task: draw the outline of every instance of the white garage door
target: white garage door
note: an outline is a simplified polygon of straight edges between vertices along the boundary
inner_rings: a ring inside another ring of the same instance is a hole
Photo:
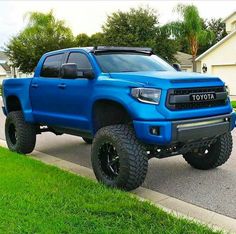
[[[236,65],[219,65],[215,66],[216,65],[212,66],[212,72],[213,74],[218,76],[229,86],[231,95],[236,95]]]

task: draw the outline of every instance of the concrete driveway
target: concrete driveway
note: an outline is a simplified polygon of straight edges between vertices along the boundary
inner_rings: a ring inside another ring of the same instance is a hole
[[[177,156],[165,159],[151,159],[149,162],[149,168],[147,177],[143,186],[148,188],[196,205],[216,212],[236,219],[236,131],[233,132],[234,142],[234,148],[231,157],[226,164],[216,169],[207,171],[202,171],[191,168],[183,159],[181,156]],[[37,136],[37,142],[36,149],[41,152],[55,156],[59,158],[73,162],[89,168],[91,167],[90,158],[90,146],[84,143],[81,138],[67,135],[57,136],[51,133],[46,133]],[[0,112],[0,138],[4,140],[4,125],[5,119],[4,115]]]

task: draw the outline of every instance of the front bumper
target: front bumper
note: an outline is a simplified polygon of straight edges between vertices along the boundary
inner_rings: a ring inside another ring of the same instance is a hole
[[[236,117],[236,113],[232,112],[234,113],[205,118],[197,118],[188,120],[168,121],[138,121],[134,120],[133,123],[137,138],[146,143],[151,144],[166,145],[173,144],[179,142],[189,142],[198,140],[217,136],[233,130],[235,126]],[[155,135],[150,132],[152,128],[158,129],[158,134]]]

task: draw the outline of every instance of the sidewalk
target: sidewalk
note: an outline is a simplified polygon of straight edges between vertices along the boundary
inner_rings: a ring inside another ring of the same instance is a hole
[[[236,101],[236,95],[232,95],[234,96],[230,96],[230,100],[232,101]]]

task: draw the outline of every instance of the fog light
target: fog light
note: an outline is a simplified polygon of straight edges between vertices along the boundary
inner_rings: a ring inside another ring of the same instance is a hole
[[[158,127],[151,127],[150,129],[150,133],[153,135],[160,135],[160,128]]]

